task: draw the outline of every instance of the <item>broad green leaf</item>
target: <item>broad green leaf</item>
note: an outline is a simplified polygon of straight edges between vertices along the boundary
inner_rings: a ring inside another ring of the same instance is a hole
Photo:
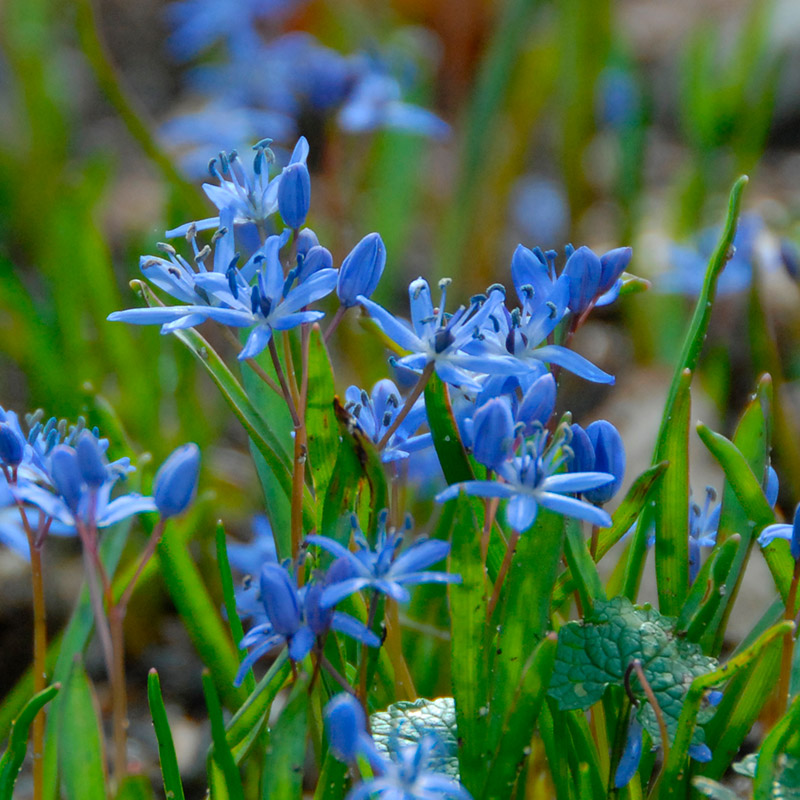
[[[568,623],[559,630],[558,647],[550,691],[562,710],[587,709],[602,698],[608,685],[624,686],[625,673],[634,660],[640,661],[645,675],[658,701],[671,737],[675,736],[684,698],[689,685],[695,677],[706,674],[716,667],[716,660],[703,656],[697,646],[674,636],[674,620],[664,617],[648,606],[634,607],[627,598],[618,597],[606,602],[596,601],[594,615],[586,621]],[[636,695],[643,700],[637,715],[656,745],[661,741],[656,717],[636,679],[632,676],[629,681]],[[702,728],[697,728],[692,743],[702,743],[704,739]]]
[[[392,704],[384,711],[374,713],[370,715],[370,724],[374,741],[378,749],[387,756],[397,753],[398,749],[418,742],[427,734],[433,734],[437,741],[437,747],[429,763],[431,769],[444,773],[455,779],[459,778],[459,765],[457,747],[458,732],[454,699],[449,697],[443,697],[433,700],[420,698],[413,702],[403,701]]]
[[[62,690],[62,701],[59,707],[58,734],[58,762],[62,789],[68,800],[105,800],[106,794],[105,755],[103,745],[102,730],[98,716],[97,704],[81,660],[76,658]]]
[[[484,766],[488,773],[483,796],[487,798],[505,798],[510,796],[520,770],[527,760],[535,726],[550,683],[557,646],[557,639],[555,633],[549,633],[539,644],[528,659],[511,705],[501,727],[501,734],[488,762]]]
[[[731,248],[736,229],[743,190],[748,181],[747,176],[742,176],[734,183],[729,198],[727,217],[719,240],[708,264],[702,290],[698,297],[693,316],[679,355],[665,405],[655,446],[653,464],[666,460],[665,452],[673,435],[672,430],[681,421],[675,414],[684,399],[679,396],[687,392],[685,371],[694,372],[698,363],[709,324],[719,276],[732,254]],[[648,525],[640,523],[634,536],[625,571],[624,594],[632,600],[637,596],[647,550]],[[681,578],[675,574],[674,579],[679,581],[677,586],[665,586],[659,590],[661,603],[661,591],[669,592],[671,597],[680,597]],[[670,578],[676,567],[675,563],[671,561],[662,581]],[[673,475],[676,484],[683,479],[682,470]],[[669,606],[673,605],[673,599],[668,599]],[[677,553],[677,542],[672,551]],[[673,448],[678,446],[677,442],[672,442]],[[673,609],[677,615],[679,605]],[[686,513],[688,526],[688,503]]]
[[[244,792],[239,771],[227,740],[222,710],[212,676],[207,669],[203,671],[202,679],[203,689],[210,720],[212,739],[212,745],[208,759],[209,764],[214,763],[221,771],[228,796],[233,800],[244,800]]]
[[[690,389],[693,373],[687,368],[681,376],[670,412],[669,422],[662,430],[664,436],[658,454],[658,460],[668,460],[669,465],[655,492],[653,515],[655,526],[654,558],[660,611],[665,615],[677,616],[688,592],[689,530],[689,467],[688,444],[691,403]]]
[[[323,762],[316,788],[314,795],[314,800],[339,800],[346,796],[349,777],[347,765],[337,759],[329,748]]]
[[[303,769],[305,760],[308,719],[308,680],[300,679],[294,684],[286,705],[270,733],[266,752],[262,777],[262,800],[298,800],[302,797]]]
[[[490,591],[481,557],[478,525],[472,505],[463,493],[455,501],[445,505],[437,533],[437,538],[452,540],[448,570],[461,575],[462,583],[448,587],[451,617],[451,660],[456,667],[452,672],[458,727],[461,732],[459,751],[462,782],[475,797],[485,779],[481,759],[486,731],[485,707],[489,684],[488,662],[487,599]]]
[[[158,673],[155,669],[151,669],[148,676],[147,692],[150,711],[156,735],[162,776],[166,796],[172,800],[183,800],[184,794],[171,731],[163,701]]]
[[[219,520],[216,530],[216,550],[217,560],[223,594],[224,605],[233,642],[237,647],[240,664],[247,654],[247,649],[238,647],[244,636],[243,628],[237,610],[232,576],[228,557],[226,533],[223,524]],[[251,669],[244,678],[243,686],[246,692],[251,693],[255,687],[255,680]]]
[[[48,687],[30,699],[12,725],[6,750],[0,760],[0,800],[12,800],[14,785],[27,752],[29,731],[34,719],[39,712],[59,691],[61,685],[57,684]]]
[[[238,650],[232,641],[216,605],[209,594],[204,580],[192,559],[186,544],[181,540],[175,527],[177,523],[172,522],[166,529],[156,551],[164,582],[193,644],[204,663],[209,668],[220,693],[229,707],[238,707],[246,696],[246,690],[233,688],[233,683],[239,664]]]
[[[758,753],[750,753],[741,760],[742,761],[734,762],[731,766],[735,773],[754,779],[758,762]]]
[[[314,324],[309,334],[308,393],[306,413],[307,443],[309,454],[310,471],[313,481],[316,497],[324,498],[333,474],[339,446],[339,428],[334,411],[334,377],[327,350],[318,325]],[[322,502],[317,504],[317,523],[320,530],[322,519]]]

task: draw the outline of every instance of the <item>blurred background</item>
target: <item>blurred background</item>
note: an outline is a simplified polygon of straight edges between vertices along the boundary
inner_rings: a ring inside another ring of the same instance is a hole
[[[215,213],[201,190],[210,157],[235,149],[249,162],[252,144],[268,136],[282,158],[302,133],[311,144],[312,204],[309,222],[338,263],[364,234],[377,229],[387,245],[388,266],[376,299],[405,314],[405,286],[418,275],[455,278],[451,297],[462,302],[494,281],[508,282],[510,258],[518,243],[561,251],[567,242],[602,250],[633,245],[632,272],[651,282],[650,290],[601,310],[581,332],[575,347],[618,379],[613,389],[566,378],[558,400],[582,422],[604,416],[619,426],[629,451],[629,481],[648,463],[670,373],[735,176],[751,175],[735,256],[724,272],[694,402],[694,416],[728,434],[761,372],[771,372],[776,391],[774,461],[781,479],[781,508],[791,508],[800,495],[800,291],[800,5],[794,0],[401,0],[379,3],[355,0],[138,0],[3,0],[0,20],[0,405],[23,413],[40,407],[59,418],[83,415],[112,439],[112,455],[136,453],[144,486],[150,480],[147,451],[157,465],[178,443],[193,439],[204,451],[204,500],[193,518],[197,560],[214,582],[209,544],[217,516],[244,540],[263,501],[244,435],[192,355],[154,329],[106,323],[108,313],[140,303],[127,284],[139,276],[138,256],[155,253],[166,229]],[[27,665],[29,598],[27,566],[6,553],[0,560],[0,694],[8,692]],[[177,621],[149,614],[169,604],[156,588],[130,616],[129,647],[142,668],[130,677],[141,686],[147,667],[178,663],[191,650]],[[351,318],[340,330],[335,353],[339,394],[354,380],[365,387],[386,374],[384,355]],[[49,586],[53,633],[70,612],[81,576],[74,542],[56,542],[49,557],[64,562],[63,577]],[[166,668],[161,681],[186,714],[201,702],[198,683]],[[691,480],[696,497],[721,480],[697,450]],[[427,690],[438,691],[433,672]]]

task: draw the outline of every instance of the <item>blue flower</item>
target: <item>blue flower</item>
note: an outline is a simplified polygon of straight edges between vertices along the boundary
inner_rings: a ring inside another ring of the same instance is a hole
[[[381,513],[375,549],[371,549],[356,520],[353,516],[353,534],[358,548],[355,554],[336,541],[325,536],[313,535],[306,538],[307,542],[318,546],[351,564],[352,576],[325,589],[322,596],[322,605],[329,607],[357,591],[368,588],[387,595],[398,602],[407,602],[411,597],[405,586],[423,583],[461,583],[461,576],[448,573],[422,571],[446,557],[450,548],[449,543],[441,540],[418,539],[398,557],[397,553],[403,541],[402,532],[386,529],[386,512]]]
[[[289,658],[298,662],[308,655],[318,638],[323,636],[331,629],[342,632],[370,646],[376,647],[380,645],[378,637],[355,618],[341,612],[330,611],[330,607],[322,607],[319,602],[321,591],[328,585],[325,578],[320,579],[322,583],[315,582],[298,590],[295,580],[283,566],[269,562],[262,566],[259,585],[260,591],[259,599],[265,611],[266,621],[251,628],[240,643],[240,647],[253,648],[243,660],[233,684],[238,687],[253,664],[276,646],[287,645]],[[334,578],[346,573],[347,566],[337,565],[335,561],[331,569]]]
[[[698,238],[694,247],[674,245],[670,248],[670,269],[657,277],[655,284],[657,290],[666,293],[679,293],[691,296],[698,295],[702,288],[709,260],[713,252],[719,237],[719,229],[715,228],[703,231]],[[733,240],[734,252],[733,256],[726,264],[717,282],[717,295],[736,293],[748,288],[751,283],[756,241],[763,227],[762,219],[752,213],[740,216],[736,233]]]
[[[614,480],[613,474],[601,472],[558,473],[573,456],[567,445],[569,434],[562,430],[552,444],[548,442],[549,432],[541,428],[532,437],[521,444],[520,453],[495,467],[499,480],[474,480],[452,485],[435,497],[439,503],[456,497],[462,489],[470,495],[508,499],[506,518],[510,526],[521,533],[534,524],[540,506],[555,512],[587,521],[605,527],[611,526],[611,519],[605,511],[569,495],[596,488]]]
[[[354,764],[359,754],[366,754],[374,764],[382,764],[383,760],[366,728],[366,716],[360,702],[352,695],[345,692],[337,695],[330,700],[324,710],[325,724],[331,749],[337,759],[348,764]]]
[[[346,409],[355,419],[359,428],[373,443],[378,444],[403,406],[402,397],[396,385],[390,379],[382,379],[375,384],[370,395],[356,386],[351,386],[345,391]],[[405,459],[413,452],[417,452],[431,445],[432,441],[430,433],[413,435],[426,420],[424,399],[420,397],[389,440],[381,454],[382,461],[387,462]]]
[[[179,515],[185,511],[192,502],[196,492],[200,466],[200,452],[197,444],[189,443],[178,448],[168,457],[155,476],[153,494],[154,501],[162,517],[167,518]]]
[[[261,226],[278,210],[278,193],[283,171],[271,179],[269,167],[275,156],[269,146],[271,139],[264,139],[252,147],[256,152],[251,175],[245,170],[236,152],[220,153],[219,159],[213,159],[209,165],[209,172],[219,185],[204,183],[203,188],[210,201],[221,211],[230,208],[233,212],[233,225],[251,223]],[[191,229],[199,231],[220,227],[221,215],[185,224],[166,232],[166,236],[170,238],[184,235]],[[288,168],[295,164],[306,164],[309,149],[306,137],[300,137],[289,160]]]
[[[353,133],[367,132],[382,128],[393,129],[437,139],[444,139],[450,134],[450,126],[429,110],[400,100],[402,94],[399,82],[389,75],[373,72],[367,74],[358,82],[338,115],[338,124],[343,130]]]
[[[74,530],[80,524],[101,528],[109,526],[136,514],[157,510],[154,500],[135,493],[126,494],[111,500],[111,492],[117,481],[129,471],[128,460],[124,458],[105,466],[105,479],[98,487],[94,468],[88,470],[86,459],[81,463],[75,448],[60,443],[49,454],[49,475],[56,492],[30,483],[23,483],[16,490],[18,496],[24,501],[36,506],[49,516]]]
[[[779,538],[790,541],[790,551],[792,558],[796,561],[800,560],[800,505],[798,505],[795,512],[792,524],[774,524],[766,526],[758,537],[758,541],[762,548],[768,546],[774,539]]]
[[[642,726],[635,714],[630,717],[626,739],[626,743],[615,773],[614,786],[618,789],[625,787],[637,772],[642,754]]]
[[[15,470],[23,460],[25,451],[25,440],[15,428],[7,422],[0,422],[0,462],[5,466]]]
[[[512,374],[519,371],[519,364],[506,354],[470,354],[464,350],[465,346],[480,336],[494,311],[503,304],[504,293],[501,288],[492,288],[488,297],[479,296],[473,299],[469,308],[462,306],[450,317],[445,312],[446,290],[450,280],[440,281],[442,297],[438,310],[434,311],[428,282],[420,277],[409,285],[412,325],[397,320],[390,312],[363,296],[357,297],[385,334],[410,354],[396,360],[399,366],[419,371],[432,362],[441,380],[456,386],[480,390],[481,386],[470,373]]]
[[[358,304],[358,296],[371,297],[375,290],[384,270],[386,262],[386,252],[384,243],[378,233],[371,233],[364,237],[352,250],[344,260],[340,268],[336,290],[341,304],[347,308]]]

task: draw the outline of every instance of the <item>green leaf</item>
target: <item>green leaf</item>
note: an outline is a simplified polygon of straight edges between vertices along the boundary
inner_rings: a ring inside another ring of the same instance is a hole
[[[800,797],[800,761],[798,757],[796,742],[796,734],[800,720],[800,697],[796,697],[791,704],[786,714],[774,727],[764,740],[759,751],[759,757],[754,780],[754,800],[769,800],[787,797]],[[792,753],[787,752],[788,743],[794,738],[795,744]]]
[[[308,719],[308,681],[301,678],[294,684],[287,703],[270,734],[266,752],[262,777],[262,800],[299,800],[302,796],[303,768],[305,760]]]
[[[82,662],[76,658],[62,690],[62,701],[59,706],[58,733],[58,761],[62,789],[68,800],[104,800],[106,796],[105,756],[100,722],[98,717],[97,704]]]
[[[347,765],[337,759],[329,748],[322,765],[313,800],[339,800],[346,796],[349,778]]]
[[[155,796],[153,790],[149,777],[145,775],[128,775],[125,779],[115,795],[115,800],[154,800]],[[172,800],[169,794],[166,796]]]
[[[653,515],[655,526],[655,550],[654,557],[660,610],[664,615],[677,616],[688,592],[689,530],[689,465],[688,444],[691,403],[690,389],[693,373],[687,368],[681,376],[670,412],[669,423],[663,427],[663,437],[658,453],[658,460],[668,460],[669,465],[656,491]]]
[[[635,607],[625,597],[617,597],[608,602],[596,601],[594,615],[584,622],[572,622],[560,628],[558,646],[550,691],[562,710],[587,709],[602,698],[608,685],[623,686],[626,671],[633,660],[639,660],[645,675],[658,701],[671,737],[675,736],[685,694],[692,679],[716,668],[716,660],[703,656],[698,646],[674,636],[674,620],[664,617],[648,606]],[[647,701],[640,703],[639,719],[657,745],[660,741],[660,730],[653,710]],[[646,695],[632,676],[630,682],[636,694],[644,701]],[[691,742],[699,744],[705,740],[702,729],[698,727]]]
[[[443,697],[433,700],[420,698],[415,701],[402,701],[392,704],[384,711],[370,714],[370,722],[373,738],[379,751],[388,756],[397,753],[399,748],[417,743],[427,734],[433,734],[437,740],[437,748],[429,763],[431,769],[444,773],[455,779],[459,779],[459,765],[457,749],[458,733],[454,698]]]
[[[718,277],[732,254],[731,248],[736,229],[743,190],[748,181],[747,176],[742,176],[734,183],[729,198],[728,212],[721,236],[709,261],[702,289],[676,365],[661,421],[654,452],[653,464],[666,460],[665,452],[668,446],[679,449],[678,441],[672,442],[673,430],[680,420],[674,414],[686,401],[684,396],[687,392],[685,371],[695,372],[709,325]],[[648,525],[643,523],[648,515],[644,514],[634,536],[625,571],[624,594],[632,600],[637,596],[647,551]],[[661,584],[670,581],[667,585],[659,588],[659,601],[664,591],[667,604],[678,614],[679,606],[675,598],[683,599],[685,592],[681,596],[682,578],[676,574],[677,564],[674,557],[662,572]],[[675,486],[683,482],[682,468],[673,475]],[[674,546],[666,548],[676,554],[680,552],[678,543],[673,541]],[[688,503],[686,515],[688,521]]]
[[[240,664],[247,654],[247,650],[238,646],[244,636],[243,628],[237,610],[232,575],[228,557],[226,533],[222,522],[218,521],[216,531],[216,553],[221,582],[226,613],[233,642],[237,646]],[[255,680],[251,669],[244,678],[243,687],[248,694],[255,689]]]
[[[566,535],[564,545],[564,556],[570,572],[573,577],[584,614],[590,614],[595,598],[605,599],[605,592],[595,564],[583,535],[581,522],[573,519],[565,519]]]
[[[502,724],[500,736],[488,762],[484,767],[488,772],[484,793],[484,798],[506,798],[511,796],[514,783],[528,756],[535,726],[550,683],[557,647],[557,636],[551,632],[537,646],[528,659],[512,703]]]
[[[246,697],[246,690],[233,688],[233,682],[240,664],[238,653],[222,620],[216,604],[210,597],[204,580],[193,561],[186,545],[181,539],[176,528],[177,523],[173,521],[166,529],[156,551],[162,576],[173,602],[200,657],[210,670],[215,682],[227,705],[237,708]]]
[[[485,707],[489,684],[488,660],[487,601],[489,587],[481,558],[479,528],[472,505],[463,493],[455,501],[445,505],[437,532],[437,538],[451,539],[449,570],[462,576],[462,584],[448,587],[451,621],[451,663],[458,666],[452,672],[458,727],[461,732],[459,751],[462,781],[468,790],[476,797],[485,779],[482,763],[483,744],[486,734]]]
[[[334,396],[335,392],[334,377],[327,350],[318,325],[314,324],[309,334],[308,395],[306,412],[307,444],[309,452],[310,475],[312,476],[316,497],[324,497],[333,474],[339,446],[339,428],[334,411]],[[322,503],[318,503],[318,526],[321,526]]]
[[[6,750],[0,760],[0,800],[12,800],[14,785],[27,752],[29,730],[37,714],[58,692],[60,688],[60,683],[48,687],[32,697],[24,707],[12,725]]]
[[[476,479],[475,468],[462,443],[451,407],[448,389],[445,383],[434,373],[430,378],[425,389],[426,412],[437,456],[448,484],[452,484]],[[495,580],[502,563],[505,547],[497,525],[494,525],[490,539],[487,561],[490,579]],[[483,514],[477,511],[483,504],[476,500],[473,504],[479,525],[483,526]]]
[[[226,733],[220,704],[212,676],[208,670],[204,670],[202,677],[203,689],[211,725],[212,745],[208,760],[216,765],[221,771],[228,796],[233,800],[244,800],[244,792],[239,772],[226,737]]]
[[[155,669],[151,669],[148,675],[148,681],[147,688],[149,705],[157,740],[160,764],[166,796],[172,800],[184,800],[184,794],[180,773],[169,723],[163,701],[158,673]]]
[[[730,659],[722,666],[710,672],[698,675],[692,682],[685,694],[675,737],[669,752],[669,756],[657,780],[662,787],[661,796],[668,797],[682,797],[686,775],[686,760],[690,746],[695,740],[698,722],[704,724],[702,708],[708,690],[723,683],[748,670],[770,644],[777,638],[794,629],[793,623],[782,622],[766,631],[751,645]]]

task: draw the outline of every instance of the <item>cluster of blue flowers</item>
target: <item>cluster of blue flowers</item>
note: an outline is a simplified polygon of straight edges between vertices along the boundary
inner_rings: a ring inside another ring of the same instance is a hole
[[[296,1],[231,3],[227,0],[183,0],[168,6],[168,19],[174,29],[169,41],[170,53],[179,61],[190,61],[215,48],[216,58],[189,71],[189,88],[204,100],[203,108],[178,115],[162,127],[163,136],[185,152],[184,164],[191,172],[200,172],[205,154],[233,142],[244,144],[262,130],[270,130],[278,141],[285,143],[296,135],[300,117],[334,118],[340,129],[352,134],[386,128],[405,131],[433,138],[443,138],[449,134],[449,126],[429,110],[403,100],[403,83],[395,75],[409,72],[407,56],[397,68],[391,64],[394,59],[367,52],[343,54],[321,43],[312,34],[296,31],[280,33],[288,16],[303,3]],[[267,31],[266,39],[259,31]]]

